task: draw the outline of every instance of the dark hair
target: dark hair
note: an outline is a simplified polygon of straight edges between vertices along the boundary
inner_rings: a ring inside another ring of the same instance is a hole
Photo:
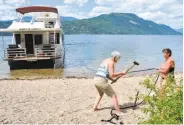
[[[169,54],[169,56],[172,56],[172,52],[171,49],[167,48],[165,48],[161,51],[164,52],[165,52]]]

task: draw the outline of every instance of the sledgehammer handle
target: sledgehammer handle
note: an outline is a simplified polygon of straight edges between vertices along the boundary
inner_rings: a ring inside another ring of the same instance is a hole
[[[133,66],[126,70],[126,74],[127,73],[136,65],[134,64]]]
[[[125,73],[129,72],[129,70],[133,68],[135,65],[139,65],[139,63],[135,61],[134,61],[132,66],[128,69],[127,69]],[[116,81],[122,77],[123,76],[119,76],[119,77],[112,81],[111,84],[115,83]],[[112,78],[111,77],[111,79],[112,79]]]
[[[111,82],[111,84],[115,83],[116,81],[122,77],[123,76],[120,76],[116,78],[116,79]],[[126,73],[130,70],[135,66],[135,64],[132,66],[128,69],[127,69],[125,73]]]

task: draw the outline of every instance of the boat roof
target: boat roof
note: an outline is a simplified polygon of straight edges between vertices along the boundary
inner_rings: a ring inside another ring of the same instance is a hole
[[[52,7],[40,6],[29,6],[27,7],[17,8],[16,11],[22,14],[33,12],[50,12],[57,13],[58,15],[58,11],[57,8]]]

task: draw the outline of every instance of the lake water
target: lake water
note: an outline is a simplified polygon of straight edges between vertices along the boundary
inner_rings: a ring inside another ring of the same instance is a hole
[[[9,67],[7,62],[3,61],[0,61],[0,77],[14,77],[35,76],[72,76],[81,77],[93,76],[95,72],[89,69],[97,69],[99,66],[101,61],[106,58],[110,56],[111,52],[115,50],[119,51],[121,54],[121,60],[117,63],[116,70],[120,71],[127,68],[132,65],[132,61],[136,61],[141,64],[132,70],[137,70],[142,69],[158,67],[164,60],[162,56],[162,52],[161,52],[163,48],[171,48],[173,52],[173,57],[176,63],[176,72],[183,72],[183,42],[182,36],[166,35],[168,36],[146,35],[65,35],[66,54],[65,63],[65,69],[49,70],[22,70],[10,72]],[[0,59],[2,60],[3,56],[3,47],[2,41],[0,38]],[[11,43],[11,37],[4,37],[5,44],[4,46],[7,47],[7,45]]]

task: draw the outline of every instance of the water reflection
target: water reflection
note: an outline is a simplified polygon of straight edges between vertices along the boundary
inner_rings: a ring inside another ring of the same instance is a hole
[[[50,78],[61,78],[59,77],[63,76],[63,74],[64,70],[62,69],[32,69],[26,70],[26,69],[24,70],[12,70],[9,74],[9,78],[12,79],[35,79]]]

